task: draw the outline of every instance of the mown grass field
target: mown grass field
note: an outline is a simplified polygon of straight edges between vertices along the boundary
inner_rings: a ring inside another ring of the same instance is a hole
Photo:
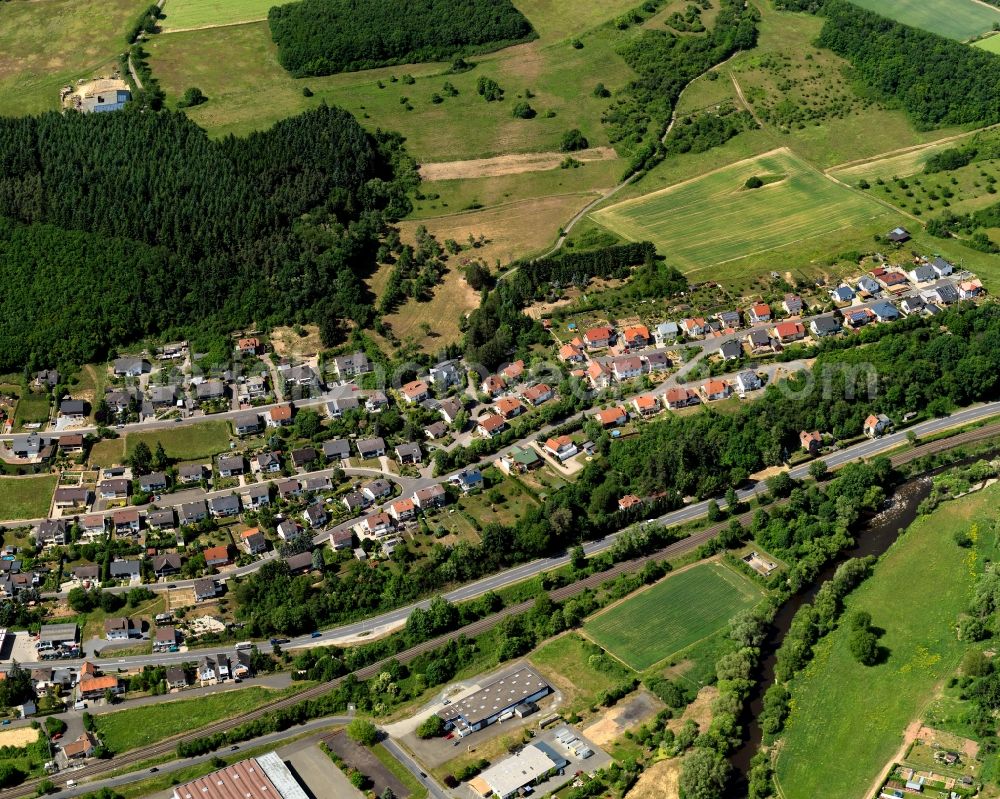
[[[976,41],[973,45],[989,52],[1000,54],[1000,35],[995,34]]]
[[[23,430],[26,423],[48,422],[50,411],[49,398],[47,394],[28,392],[21,393],[15,409],[14,424],[16,430]]]
[[[182,461],[206,458],[229,449],[230,429],[227,422],[217,420],[156,430],[132,433],[126,435],[126,457],[132,453],[140,441],[144,441],[153,452],[158,442],[162,444],[168,456]]]
[[[635,670],[642,671],[678,653],[722,629],[734,614],[756,604],[764,594],[751,580],[718,563],[712,562],[698,565],[665,579],[593,618],[584,625],[584,631],[594,641]]]
[[[165,7],[161,28],[165,32],[235,24],[266,20],[269,9],[273,6],[281,4],[280,0],[171,0]]]
[[[148,5],[147,0],[37,0],[33,2],[9,2],[0,4],[0,115],[19,115],[59,108],[59,88],[78,79],[92,77],[97,71],[107,75],[117,56],[125,47],[124,35],[141,10]]]
[[[30,519],[46,517],[48,514],[58,476],[53,474],[27,477],[0,477],[0,520]]]
[[[846,599],[846,615],[857,609],[871,612],[874,625],[886,629],[880,643],[888,650],[887,660],[873,667],[860,666],[849,652],[847,626],[842,626],[817,645],[815,659],[792,684],[792,709],[778,754],[776,773],[782,796],[792,799],[820,796],[863,796],[877,774],[901,744],[903,731],[935,695],[941,682],[953,673],[965,647],[955,636],[955,621],[970,599],[974,579],[984,560],[997,557],[993,528],[1000,487],[995,486],[980,493],[942,505],[937,511],[913,524],[875,568],[874,575]],[[977,521],[979,536],[976,549],[961,549],[953,541],[955,531],[969,531]]]
[[[98,734],[105,745],[115,753],[120,753],[151,744],[180,733],[192,731],[216,721],[256,709],[296,692],[306,686],[302,685],[290,689],[276,690],[259,687],[242,688],[192,699],[157,703],[95,716]]]
[[[950,38],[962,41],[989,31],[994,23],[1000,23],[1000,10],[972,0],[853,0],[857,5],[910,26],[920,28]]]
[[[648,239],[679,268],[689,273],[710,266],[729,263],[801,241],[815,239],[850,228],[868,226],[875,220],[892,221],[898,217],[880,204],[821,175],[788,150],[781,149],[727,167],[661,191],[594,211],[591,218],[616,234],[633,241]],[[750,176],[780,176],[780,180],[750,191],[743,186]]]
[[[529,660],[563,693],[566,710],[579,712],[593,705],[601,693],[619,685],[634,676],[622,665],[612,659],[598,669],[590,663],[593,645],[576,634],[571,632],[545,643],[529,656]]]

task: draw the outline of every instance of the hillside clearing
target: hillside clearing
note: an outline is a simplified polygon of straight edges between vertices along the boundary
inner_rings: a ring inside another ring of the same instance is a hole
[[[431,163],[425,163],[420,166],[420,173],[423,181],[431,181],[491,177],[549,170],[555,169],[568,158],[567,153],[554,152],[513,154],[484,159]],[[573,159],[584,163],[588,162],[614,159],[618,157],[612,147],[598,147],[572,153]]]
[[[208,27],[238,24],[266,20],[269,8],[277,4],[275,0],[170,0],[164,7],[164,18],[161,24],[163,32],[182,31]]]

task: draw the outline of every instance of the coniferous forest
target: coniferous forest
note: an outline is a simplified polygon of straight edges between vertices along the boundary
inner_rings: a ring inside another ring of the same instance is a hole
[[[335,341],[347,319],[366,324],[372,313],[360,279],[375,264],[375,253],[387,220],[406,213],[405,185],[411,166],[392,137],[373,138],[344,110],[324,106],[245,138],[214,141],[181,113],[56,114],[0,120],[0,336],[0,369],[85,361],[144,334],[197,326],[227,330],[253,322],[316,321],[329,342]]]
[[[282,66],[297,77],[324,75],[396,64],[448,59],[453,56],[494,50],[536,37],[530,23],[509,0],[427,0],[421,3],[404,3],[397,0],[301,0],[297,2],[270,8],[269,23]]]

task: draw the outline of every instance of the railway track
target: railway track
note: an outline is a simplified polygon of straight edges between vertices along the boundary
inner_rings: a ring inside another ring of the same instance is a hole
[[[526,612],[535,604],[532,599],[504,609],[459,629],[411,647],[391,658],[386,658],[341,677],[314,686],[265,706],[207,726],[193,732],[177,735],[143,748],[117,756],[107,761],[99,761],[74,771],[63,772],[59,777],[80,782],[94,777],[103,776],[173,753],[180,743],[231,730],[275,711],[291,707],[304,701],[318,698],[339,686],[350,675],[362,681],[376,676],[391,659],[407,663],[423,654],[461,636],[475,636],[492,628],[505,618]],[[637,571],[650,562],[681,556],[696,549],[718,534],[729,524],[728,520],[704,528],[651,554],[617,564],[608,570],[591,575],[572,584],[548,592],[553,601],[563,601],[622,575]],[[1000,421],[992,424],[966,431],[944,439],[919,445],[909,450],[890,456],[891,463],[897,467],[926,456],[1000,436]],[[35,778],[15,787],[0,790],[0,799],[16,799],[34,795],[44,778]],[[751,521],[753,512],[748,511],[737,517],[744,526]]]

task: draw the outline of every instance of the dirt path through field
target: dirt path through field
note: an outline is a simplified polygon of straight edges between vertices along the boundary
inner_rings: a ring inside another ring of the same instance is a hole
[[[590,162],[616,159],[617,155],[612,147],[596,147],[572,153],[550,152],[512,154],[480,159],[422,164],[420,168],[421,177],[428,181],[494,177],[555,169],[569,156],[581,162]]]

